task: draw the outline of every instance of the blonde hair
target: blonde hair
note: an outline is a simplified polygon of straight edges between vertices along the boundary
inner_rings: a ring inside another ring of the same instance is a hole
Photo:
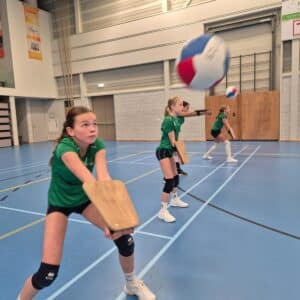
[[[169,116],[171,112],[171,107],[176,104],[176,103],[181,101],[181,99],[177,96],[173,97],[168,100],[168,103],[166,107],[165,106],[164,116]]]

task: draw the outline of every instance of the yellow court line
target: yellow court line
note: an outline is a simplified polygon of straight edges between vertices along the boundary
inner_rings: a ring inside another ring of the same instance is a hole
[[[2,240],[9,237],[22,231],[39,223],[43,222],[45,219],[45,217],[43,217],[39,219],[32,222],[28,224],[18,228],[5,234],[1,236],[0,235],[0,240]]]
[[[14,190],[14,189],[18,189],[27,186],[37,183],[45,181],[50,179],[51,178],[50,176],[45,178],[37,180],[22,184],[10,187],[0,190],[0,193],[2,193]],[[143,151],[136,153],[121,157],[106,162],[108,162],[108,163],[112,162],[126,158],[133,156],[135,156],[144,153],[144,151]]]
[[[45,217],[43,217],[33,222],[18,228],[1,236],[0,235],[0,240],[2,240],[4,239],[20,232],[41,222],[44,221]],[[159,170],[159,168],[158,168],[149,172],[133,178],[124,183],[127,184],[128,184],[146,176],[147,176]],[[50,177],[37,181],[34,181],[27,184],[20,185],[9,189],[10,190],[14,189],[18,187],[22,187],[27,185],[39,182],[44,181],[50,178]],[[2,191],[4,190],[0,190],[0,192]]]

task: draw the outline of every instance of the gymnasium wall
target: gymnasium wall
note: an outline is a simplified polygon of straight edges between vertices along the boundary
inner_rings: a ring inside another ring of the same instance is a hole
[[[204,24],[260,12],[281,6],[281,0],[247,1],[209,0],[197,5],[192,5],[185,9],[178,9],[165,13],[161,13],[138,20],[78,34],[71,36],[72,62],[74,95],[76,99],[76,104],[89,103],[89,98],[98,95],[114,95],[115,106],[116,132],[116,140],[142,140],[146,134],[148,139],[159,139],[160,135],[158,120],[161,109],[165,106],[168,97],[178,94],[188,98],[194,108],[201,108],[204,102],[204,92],[193,92],[187,89],[178,81],[174,72],[174,61],[182,44],[188,39],[204,32]],[[18,62],[16,84],[16,88],[13,94],[41,98],[46,97],[64,99],[63,83],[57,41],[52,39],[49,27],[50,17],[47,13],[40,10],[41,22],[41,31],[45,36],[49,47],[42,52],[49,50],[53,44],[53,73],[56,78],[57,90],[51,76],[52,69],[51,54],[48,60],[49,64],[45,69],[46,74],[33,80],[35,84],[28,82],[32,74],[21,81],[22,74],[26,74],[28,60],[24,63],[27,53],[13,53],[13,60]],[[250,29],[247,37],[243,37],[244,31],[225,33],[225,39],[231,40],[231,50],[233,55],[243,54],[255,51],[269,50],[271,46],[270,41],[270,30],[264,25],[257,25],[260,29],[259,35],[255,35],[255,29]],[[204,121],[200,119],[188,119],[182,131],[186,140],[201,140],[205,138]],[[148,123],[142,118],[137,118],[134,124],[125,129],[124,124],[131,124],[132,120],[129,113],[125,108],[127,105],[134,109],[140,110],[140,102],[144,101],[143,97],[155,113],[150,115],[154,118],[154,124]],[[18,1],[12,0],[9,5],[11,14],[15,10],[17,17],[10,25],[19,36],[19,41],[22,33],[20,21],[23,10],[22,6]],[[58,118],[56,124],[62,124],[61,116],[62,108],[60,100],[60,104],[53,108]],[[104,89],[98,89],[97,82],[108,81]],[[21,49],[15,38],[13,38],[15,48]],[[277,71],[276,86],[279,87],[279,73]],[[56,134],[48,132],[48,138],[50,139]],[[145,132],[139,132],[138,128],[147,128]],[[37,74],[42,74],[41,70],[35,69]],[[280,60],[279,53],[277,55],[278,65]],[[33,67],[37,69],[37,64],[33,62]],[[49,83],[48,87],[44,86],[45,81]],[[281,45],[279,43],[275,46],[279,49]],[[45,76],[49,79],[44,81]],[[44,110],[48,109],[45,104]]]
[[[205,2],[205,3],[143,19],[89,32],[86,32],[72,36],[71,42],[72,50],[72,69],[74,73],[81,73],[121,67],[158,61],[176,58],[178,52],[184,41],[199,34],[204,23],[220,19],[256,12],[281,5],[281,1],[275,0],[267,0],[261,1],[257,0],[245,1],[214,0]],[[54,64],[55,76],[62,76],[59,60],[58,46],[54,42]]]
[[[160,126],[163,118],[164,108],[164,91],[159,91],[130,93],[126,94],[118,94],[114,96],[114,101],[116,129],[116,136],[118,140],[160,140]]]
[[[2,34],[3,41],[4,57],[0,57],[0,83],[1,81],[0,89],[2,85],[14,86],[14,81],[12,69],[13,69],[12,62],[10,46],[10,41],[8,23],[6,11],[6,5],[4,1],[0,0],[0,10],[1,24],[3,35]]]
[[[204,23],[258,11],[280,6],[280,1],[240,1],[233,3],[226,1],[210,1],[184,9],[177,10],[122,24],[74,35],[71,37],[72,53],[72,69],[74,73],[82,73],[86,91],[84,95],[88,97],[99,95],[114,95],[115,104],[116,136],[117,140],[144,140],[146,135],[148,139],[159,139],[160,114],[161,108],[165,106],[168,96],[179,94],[183,96],[193,103],[195,108],[203,105],[205,93],[201,92],[193,92],[183,87],[174,73],[174,61],[178,54],[180,48],[186,40],[204,32]],[[248,29],[242,29],[237,32],[228,32],[224,34],[226,40],[230,40],[232,55],[238,55],[271,50],[271,30],[264,24]],[[185,121],[184,134],[186,140],[201,140],[205,139],[204,120],[190,120]],[[56,42],[54,42],[54,68],[60,93],[60,97],[64,97],[63,92],[59,54]],[[154,123],[147,123],[147,118],[131,118],[135,114],[140,115],[143,103],[152,107],[151,112],[144,110],[151,116],[150,120]],[[96,85],[101,82],[105,82],[105,87],[100,89]],[[79,83],[73,86],[77,96]],[[87,30],[88,26],[83,26],[83,30]],[[126,107],[131,107],[128,112]],[[161,95],[158,101],[157,95]],[[99,17],[99,27],[101,21]],[[94,28],[98,27],[94,24]]]
[[[56,98],[57,93],[53,70],[52,49],[51,45],[52,41],[52,37],[50,23],[50,14],[41,10],[39,12],[41,47],[43,58],[42,60],[29,59],[27,49],[26,29],[22,2],[15,0],[6,1],[7,9],[7,15],[9,27],[9,34],[15,81],[15,88],[0,88],[0,94],[5,95],[28,97],[51,98]],[[1,2],[5,0],[0,0]]]

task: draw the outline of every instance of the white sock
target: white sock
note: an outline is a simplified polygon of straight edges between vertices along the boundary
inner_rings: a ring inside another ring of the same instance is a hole
[[[173,192],[172,193],[172,198],[176,198],[177,196],[177,191]]]
[[[132,273],[124,273],[126,282],[131,282],[135,281],[136,277],[134,272],[130,272]]]
[[[208,155],[213,152],[216,148],[217,147],[217,143],[214,143],[205,154],[206,156],[210,156]]]
[[[231,158],[231,148],[230,141],[227,140],[223,143],[225,143],[225,150],[227,157],[227,158]]]
[[[161,208],[166,210],[167,208],[168,203],[166,202],[161,202],[162,206],[163,207]]]

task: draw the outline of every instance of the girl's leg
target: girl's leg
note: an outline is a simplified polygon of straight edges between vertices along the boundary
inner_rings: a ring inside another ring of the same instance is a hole
[[[134,231],[130,229],[129,230],[125,230],[114,233],[112,236],[119,251],[119,261],[125,277],[126,283],[125,288],[125,292],[131,295],[135,295],[142,299],[153,300],[157,298],[144,283],[136,278],[134,271],[134,244],[133,237],[129,234]],[[93,224],[99,228],[103,230],[105,226],[103,219],[94,205],[90,204],[83,212],[83,216]]]
[[[170,203],[171,206],[179,207],[183,208],[188,207],[188,203],[185,202],[180,199],[177,194],[177,187],[179,184],[180,179],[178,174],[176,166],[175,161],[174,159],[171,159],[171,164],[174,176],[173,178],[174,186],[174,187],[171,194],[172,196]]]
[[[222,142],[223,136],[221,132],[217,137],[214,138],[214,142],[207,152],[203,154],[203,159],[211,160],[212,158],[211,154],[217,147],[220,142]]]
[[[180,163],[180,158],[179,160],[178,153],[176,152],[174,152],[173,156],[176,163],[176,168],[178,175],[184,175],[184,176],[188,175],[188,173],[182,170]]]
[[[19,295],[18,300],[31,300],[39,291],[41,289],[50,285],[54,281],[57,276],[62,254],[65,235],[68,220],[64,214],[57,212],[48,213],[45,222],[43,249],[42,262],[38,271],[27,279]],[[51,277],[47,275],[51,273]]]
[[[161,201],[162,199],[162,206],[160,211],[159,212],[158,217],[163,220],[169,223],[169,222],[173,222],[176,220],[175,217],[170,214],[167,208],[169,195],[172,191],[174,187],[174,175],[177,174],[176,167],[176,165],[174,159],[172,158],[167,157],[160,160],[159,159],[160,166],[164,176],[165,181],[165,185],[164,186]],[[174,170],[175,167],[175,172]]]
[[[230,141],[226,139],[224,135],[221,132],[221,135],[220,133],[216,139],[218,143],[223,142],[225,146],[225,152],[227,157],[226,161],[229,163],[234,163],[239,161],[235,159],[232,156],[231,149],[231,145]]]
[[[229,163],[234,163],[239,161],[237,160],[232,157],[231,150],[231,144],[229,140],[225,140],[224,142],[225,146],[225,150],[227,158],[226,162],[227,161]]]

